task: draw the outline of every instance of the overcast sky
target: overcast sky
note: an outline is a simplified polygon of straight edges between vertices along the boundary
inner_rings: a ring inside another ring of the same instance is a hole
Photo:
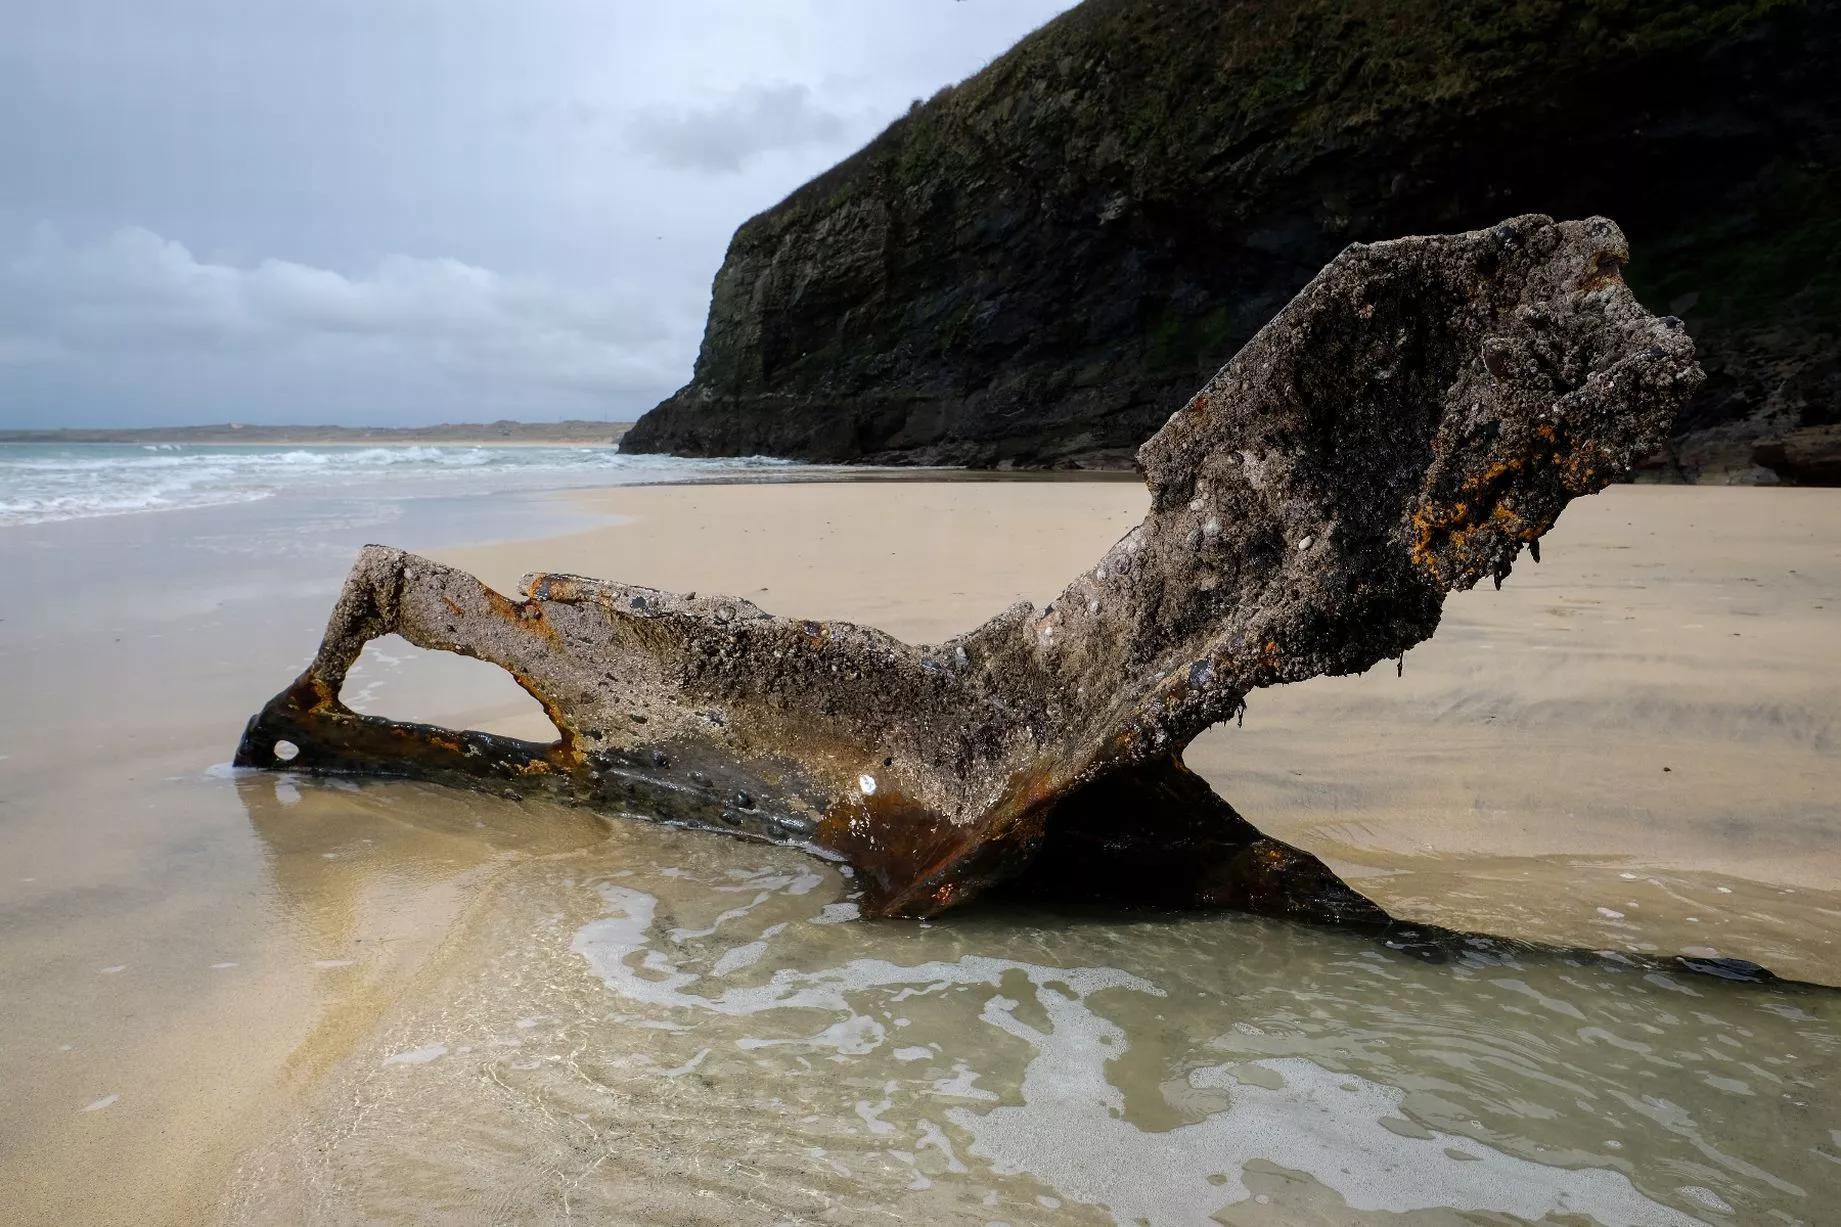
[[[1073,0],[160,0],[5,0],[0,81],[0,427],[213,422],[416,423],[484,419],[631,418],[689,379],[713,277],[735,226],[864,143],[917,98],[971,74]]]

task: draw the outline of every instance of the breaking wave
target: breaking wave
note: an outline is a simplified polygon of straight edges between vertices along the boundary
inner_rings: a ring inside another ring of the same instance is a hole
[[[653,482],[698,475],[783,466],[786,462],[759,457],[715,461],[621,454],[606,447],[378,446],[316,446],[66,445],[0,444],[0,525],[16,525],[251,502],[286,493],[385,486],[393,493],[487,492],[502,489]]]

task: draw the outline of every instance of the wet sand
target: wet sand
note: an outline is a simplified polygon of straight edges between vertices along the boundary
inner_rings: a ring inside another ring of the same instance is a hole
[[[934,924],[839,924],[849,884],[794,852],[415,785],[233,775],[221,769],[244,718],[307,658],[355,543],[389,540],[473,569],[508,592],[527,569],[573,570],[682,590],[733,591],[777,612],[868,621],[909,639],[941,639],[1021,597],[1043,602],[1141,515],[1145,494],[1129,483],[946,483],[637,488],[377,515],[340,505],[306,526],[292,512],[228,509],[0,534],[0,871],[0,1174],[9,1222],[1100,1222],[1458,1222],[1461,1215],[1591,1214],[1598,1222],[1818,1222],[1840,1185],[1832,1108],[1841,1080],[1841,1014],[1834,995],[1648,978],[1560,960],[1430,967],[1326,935],[1232,918],[1116,917],[982,909]],[[1841,983],[1836,718],[1841,702],[1841,500],[1834,491],[1619,489],[1578,504],[1503,590],[1454,596],[1439,636],[1404,665],[1256,695],[1244,728],[1212,731],[1189,757],[1252,821],[1324,855],[1376,898],[1410,915],[1608,950],[1709,948],[1807,978]],[[542,720],[496,670],[383,643],[368,653],[347,697],[384,714],[531,733]],[[599,527],[542,538],[559,510]]]
[[[437,949],[491,870],[526,847],[576,846],[602,837],[600,825],[584,814],[528,832],[498,808],[474,816],[470,797],[426,796],[413,825],[366,820],[349,832],[334,817],[307,852],[255,825],[225,766],[248,710],[307,659],[354,550],[382,534],[427,544],[557,521],[553,506],[519,519],[520,500],[277,499],[258,504],[0,529],[0,1151],[0,1223],[209,1223],[237,1153],[349,1052]],[[329,887],[307,905],[287,888],[305,859]],[[378,858],[351,873],[341,854],[375,848]]]

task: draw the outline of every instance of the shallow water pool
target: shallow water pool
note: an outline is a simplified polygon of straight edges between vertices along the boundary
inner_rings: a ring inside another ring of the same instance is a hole
[[[1452,1223],[1541,1221],[1598,1224],[1821,1223],[1841,1175],[1841,992],[1662,973],[1592,956],[1469,954],[1430,964],[1356,936],[1243,917],[1056,912],[992,905],[929,923],[856,921],[846,878],[796,852],[626,822],[595,847],[534,856],[504,872],[404,1004],[280,1135],[245,1162],[235,1201],[241,1221],[427,1221],[687,1223]],[[285,819],[296,874],[290,888],[306,914],[351,903],[314,876],[311,824],[411,812],[429,795],[405,785],[332,786],[300,780]],[[259,830],[281,821],[268,777],[241,786]]]

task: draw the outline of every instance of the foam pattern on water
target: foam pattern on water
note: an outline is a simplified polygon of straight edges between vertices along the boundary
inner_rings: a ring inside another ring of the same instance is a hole
[[[315,446],[66,445],[0,444],[0,526],[250,502],[289,492],[477,492],[666,480],[782,466],[785,462],[759,457],[712,461],[621,454],[607,447]]]
[[[729,948],[705,976],[681,970],[668,954],[649,945],[657,899],[626,885],[600,885],[611,915],[579,929],[571,945],[626,1002],[743,1017],[779,1010],[825,1010],[840,1017],[816,1034],[789,1039],[744,1038],[737,1043],[755,1048],[784,1043],[860,1056],[886,1043],[888,1030],[851,1003],[872,988],[935,992],[950,986],[1000,987],[1009,971],[1028,982],[1047,1024],[1035,1027],[1017,1018],[1018,1001],[997,994],[986,999],[979,1020],[1035,1050],[1022,1076],[1019,1104],[983,1111],[953,1107],[944,1114],[972,1138],[968,1153],[990,1159],[999,1171],[1032,1175],[1065,1197],[1107,1209],[1119,1224],[1208,1224],[1220,1209],[1254,1195],[1239,1175],[1256,1158],[1311,1174],[1356,1209],[1399,1212],[1440,1207],[1538,1219],[1549,1214],[1588,1215],[1609,1227],[1681,1227],[1703,1221],[1646,1198],[1619,1172],[1598,1169],[1568,1170],[1515,1158],[1467,1137],[1427,1131],[1420,1138],[1392,1132],[1381,1122],[1400,1118],[1403,1091],[1291,1057],[1256,1062],[1278,1081],[1276,1088],[1237,1080],[1229,1065],[1200,1067],[1187,1076],[1191,1087],[1229,1089],[1229,1107],[1192,1124],[1161,1132],[1145,1131],[1125,1119],[1125,1097],[1106,1078],[1106,1065],[1126,1049],[1126,1032],[1087,1004],[1102,988],[1165,996],[1153,983],[1111,967],[1052,967],[980,955],[908,966],[868,958],[813,972],[778,968],[765,983],[701,995],[686,989],[760,961],[764,941]],[[873,1132],[895,1133],[895,1127],[858,1106]]]
[[[1355,937],[1240,917],[1162,918],[987,908],[933,922],[836,922],[849,883],[783,849],[759,850],[680,832],[620,827],[608,849],[531,867],[468,945],[492,951],[388,1026],[346,1084],[328,1088],[320,1123],[294,1132],[305,1170],[293,1179],[323,1199],[298,1211],[300,1221],[372,1220],[490,1195],[505,1221],[848,1223],[1096,1224],[1573,1222],[1624,1226],[1820,1222],[1841,1178],[1835,1109],[1841,1037],[1836,993],[1653,976],[1594,960],[1469,954],[1452,964],[1427,965]]]

